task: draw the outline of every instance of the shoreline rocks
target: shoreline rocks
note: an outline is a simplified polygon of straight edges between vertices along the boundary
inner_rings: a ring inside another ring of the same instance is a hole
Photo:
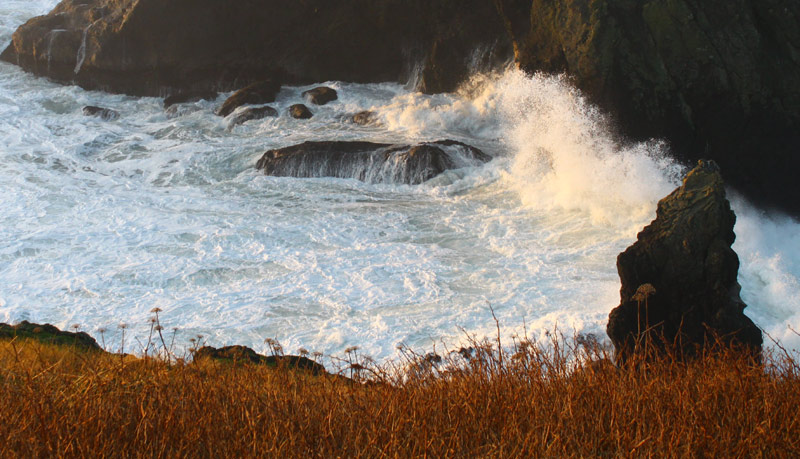
[[[306,142],[288,147],[268,151],[257,161],[256,168],[268,175],[306,178],[321,177],[351,178],[370,183],[389,183],[420,184],[450,169],[478,165],[488,162],[491,158],[480,150],[460,142],[447,140],[413,145],[395,145],[355,141],[338,141]]]
[[[335,89],[327,87],[318,87],[313,89],[302,92],[302,96],[307,99],[311,103],[317,105],[324,105],[330,102],[334,101],[338,99],[338,95]]]
[[[302,104],[295,104],[289,107],[288,112],[290,116],[296,119],[309,119],[313,117],[313,114],[308,107]]]
[[[439,90],[452,90],[471,73],[477,48],[490,50],[479,63],[488,67],[511,61],[511,46],[491,0],[437,0],[433,2],[412,2],[393,0],[362,0],[285,2],[281,0],[242,0],[235,2],[204,0],[64,0],[47,15],[33,18],[18,28],[0,58],[41,76],[87,88],[144,96],[161,96],[179,91],[229,91],[269,77],[298,85],[334,80],[361,83],[393,81],[408,82],[418,64],[429,65],[445,56],[458,65],[442,67],[438,73],[423,75],[424,83]],[[442,46],[433,43],[448,42],[445,55]]]
[[[230,128],[244,123],[248,121],[262,119],[268,117],[277,117],[278,113],[275,108],[268,106],[263,106],[261,107],[248,107],[234,112],[229,123]]]
[[[265,356],[257,353],[251,348],[239,345],[218,348],[204,346],[194,352],[193,357],[194,362],[207,359],[230,364],[255,364],[276,367],[284,366],[290,369],[306,370],[315,375],[329,374],[324,366],[304,356],[288,355],[279,355]],[[95,339],[85,332],[72,332],[62,331],[50,324],[40,324],[23,321],[15,325],[0,323],[0,339],[25,339],[58,346],[72,346],[88,351],[111,354],[100,346]],[[122,357],[129,357],[129,354],[116,354]]]
[[[374,112],[369,110],[365,110],[354,114],[348,118],[350,122],[358,125],[365,126],[377,124],[379,123],[378,115]]]
[[[653,345],[657,348],[674,347],[684,357],[691,357],[706,346],[718,344],[742,346],[759,356],[763,340],[760,329],[742,312],[746,306],[739,296],[740,286],[737,281],[739,260],[733,249],[735,216],[725,195],[724,185],[717,165],[712,161],[701,161],[684,179],[682,185],[658,203],[657,218],[638,234],[637,241],[618,256],[617,266],[621,282],[620,305],[610,312],[607,333],[614,345],[618,361],[624,361],[635,351],[645,345]]]
[[[279,355],[265,356],[257,353],[252,349],[248,347],[239,345],[221,347],[217,348],[206,346],[202,347],[194,353],[194,361],[199,361],[207,359],[230,364],[250,364],[265,365],[271,367],[285,366],[286,368],[310,371],[313,375],[328,374],[324,366],[306,357],[289,355]]]
[[[92,351],[100,351],[102,350],[97,341],[85,332],[74,332],[62,331],[50,324],[39,324],[23,321],[18,324],[12,325],[0,323],[0,339],[9,339],[20,338],[33,340],[48,344],[73,346]]]
[[[111,121],[116,120],[119,116],[119,112],[111,109],[95,106],[85,106],[81,109],[84,116],[92,116],[100,118],[105,121]]]
[[[277,94],[280,90],[281,84],[274,80],[264,80],[247,86],[238,90],[225,100],[221,107],[217,111],[217,115],[225,117],[232,113],[240,106],[250,104],[264,104],[274,102]]]

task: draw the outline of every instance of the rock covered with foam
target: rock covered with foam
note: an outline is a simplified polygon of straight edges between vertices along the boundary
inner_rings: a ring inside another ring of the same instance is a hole
[[[217,111],[218,116],[227,116],[235,111],[238,107],[249,104],[264,104],[274,102],[275,98],[281,87],[280,83],[275,80],[268,79],[247,86],[238,90],[227,99]]]
[[[740,286],[737,280],[739,259],[731,247],[735,239],[733,229],[736,218],[725,195],[722,177],[716,164],[710,161],[701,161],[684,179],[682,185],[658,203],[656,219],[639,233],[637,241],[617,257],[617,266],[621,282],[621,304],[610,312],[607,332],[613,343],[619,359],[624,360],[645,338],[659,346],[675,344],[684,356],[691,356],[700,348],[719,339],[725,344],[739,344],[760,352],[762,341],[761,332],[743,312],[746,306],[739,296]]]
[[[412,145],[396,145],[356,141],[336,141],[308,142],[284,148],[266,151],[255,167],[268,175],[298,177],[326,177],[351,178],[372,183],[391,183],[418,184],[426,181],[442,173],[447,170],[478,165],[488,162],[491,158],[479,149],[456,141],[446,140]]]

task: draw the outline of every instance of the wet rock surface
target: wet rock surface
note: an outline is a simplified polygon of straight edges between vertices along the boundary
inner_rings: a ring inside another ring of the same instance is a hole
[[[85,106],[82,110],[83,116],[92,116],[100,118],[106,121],[111,121],[116,120],[119,116],[119,112],[111,109],[95,106]]]
[[[424,78],[443,78],[429,83],[430,87],[449,90],[468,76],[477,49],[485,49],[485,59],[498,64],[511,60],[511,46],[503,31],[503,25],[490,0],[439,0],[432,2],[389,0],[312,0],[300,2],[277,0],[241,0],[234,2],[209,0],[64,0],[48,15],[31,19],[19,28],[1,57],[30,71],[66,83],[76,83],[87,88],[138,95],[157,96],[173,92],[203,90],[230,91],[269,77],[277,77],[286,83],[299,85],[332,80],[362,83],[391,81],[406,82],[417,65],[431,55],[434,42],[445,40],[453,45],[447,48],[448,59],[458,64]]]
[[[262,104],[274,102],[275,98],[281,87],[280,83],[275,80],[264,80],[247,86],[238,90],[227,99],[217,111],[218,116],[227,116],[239,107],[243,105],[252,104]]]
[[[739,296],[740,287],[737,281],[739,261],[731,246],[736,238],[733,229],[736,218],[725,195],[724,185],[717,165],[710,161],[702,161],[685,177],[682,185],[658,203],[656,219],[639,233],[635,243],[618,256],[617,266],[621,282],[621,304],[610,312],[607,330],[620,360],[624,360],[646,341],[657,346],[674,345],[685,356],[692,356],[700,349],[719,340],[725,345],[738,344],[759,353],[762,345],[762,333],[743,312],[745,305]]]
[[[377,124],[379,121],[376,113],[366,110],[368,111],[362,111],[355,114],[350,117],[349,120],[354,123],[363,126]]]
[[[248,107],[237,111],[232,115],[229,123],[229,127],[233,127],[244,123],[251,120],[256,120],[271,117],[277,117],[278,113],[275,108],[268,106],[263,106],[261,107]]]
[[[266,175],[300,177],[327,177],[352,178],[371,183],[389,183],[420,184],[450,169],[480,165],[492,159],[480,150],[460,142],[446,140],[415,145],[393,145],[368,142],[344,141],[307,142],[289,147],[267,151],[256,164],[256,168],[264,171]]]
[[[309,119],[313,117],[313,113],[309,109],[309,108],[302,104],[296,104],[289,107],[288,111],[290,115],[294,118],[299,119]]]
[[[327,87],[318,87],[313,89],[305,91],[301,94],[311,103],[317,105],[324,105],[330,102],[334,101],[338,99],[338,95],[335,89]]]

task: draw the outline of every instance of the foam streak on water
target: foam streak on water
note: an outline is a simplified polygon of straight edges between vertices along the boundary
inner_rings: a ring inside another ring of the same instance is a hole
[[[144,333],[151,308],[160,307],[166,328],[179,327],[179,343],[201,333],[214,345],[239,343],[263,349],[263,338],[278,338],[289,352],[301,347],[334,354],[353,344],[378,358],[391,357],[400,341],[420,350],[442,342],[455,346],[468,333],[492,335],[494,327],[489,306],[493,307],[506,335],[522,332],[523,322],[532,336],[552,327],[602,335],[608,311],[619,302],[615,256],[635,239],[637,232],[654,217],[656,201],[677,185],[681,172],[658,141],[619,147],[610,139],[601,116],[561,78],[526,76],[516,71],[477,78],[456,95],[424,96],[394,84],[359,85],[328,81],[340,94],[340,100],[314,110],[311,121],[295,120],[285,113],[307,87],[283,88],[275,105],[281,116],[248,122],[232,128],[212,111],[223,100],[182,105],[178,117],[167,117],[159,100],[89,92],[31,77],[12,65],[0,65],[0,321],[48,321],[65,328],[76,322],[88,329],[128,322],[133,333]],[[410,144],[447,138],[469,143],[497,157],[490,164],[453,170],[420,186],[368,184],[352,180],[323,178],[307,179],[264,177],[252,168],[265,150],[311,140],[355,140]],[[800,242],[797,224],[781,216],[765,216],[735,197],[737,249],[742,262],[740,277],[748,315],[775,337],[800,348],[800,342],[786,325],[800,329]],[[8,42],[16,25],[53,7],[54,1],[4,1],[0,13],[0,45]],[[108,122],[80,114],[84,104],[119,110],[120,119]],[[348,122],[347,115],[373,109],[380,123],[364,127]]]

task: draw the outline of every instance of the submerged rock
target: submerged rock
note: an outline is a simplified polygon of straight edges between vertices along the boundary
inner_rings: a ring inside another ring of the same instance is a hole
[[[365,110],[367,111],[362,111],[355,114],[350,117],[350,121],[354,123],[363,126],[365,126],[379,123],[378,122],[377,116],[373,111]]]
[[[106,108],[94,106],[86,106],[81,110],[85,116],[93,116],[98,117],[106,121],[110,121],[115,120],[119,117],[119,113],[114,110]]]
[[[11,325],[0,323],[0,339],[29,339],[42,342],[48,344],[74,346],[90,350],[102,350],[94,338],[84,332],[72,332],[62,331],[50,324],[39,324],[23,321],[16,325]]]
[[[267,175],[299,177],[327,177],[352,178],[371,183],[393,183],[418,184],[430,179],[449,169],[480,165],[492,159],[479,149],[456,141],[446,140],[415,145],[395,145],[366,142],[340,141],[308,142],[284,148],[267,151],[256,164],[256,168],[264,171]]]
[[[248,107],[234,112],[229,123],[230,128],[248,121],[253,120],[262,119],[268,117],[277,117],[278,113],[277,110],[269,106],[263,106],[261,107]]]
[[[733,249],[735,216],[726,197],[723,183],[718,167],[711,161],[703,161],[684,178],[682,185],[658,203],[656,219],[639,233],[635,243],[618,256],[617,266],[621,282],[621,304],[610,312],[607,332],[613,343],[619,360],[625,360],[645,339],[659,347],[675,345],[684,356],[691,356],[701,348],[719,339],[725,344],[743,345],[758,355],[762,344],[762,333],[743,312],[746,306],[739,296],[740,286],[737,281],[739,261]]]
[[[163,105],[165,109],[167,109],[176,104],[191,102],[196,102],[202,100],[214,101],[218,97],[218,93],[215,91],[181,91],[170,95],[164,98]]]
[[[194,360],[198,361],[206,359],[235,364],[258,364],[273,367],[284,365],[288,368],[300,369],[310,371],[315,374],[320,374],[327,373],[325,369],[321,364],[302,356],[283,355],[277,356],[265,356],[257,353],[252,349],[248,347],[237,345],[218,348],[210,347],[206,346],[201,348],[194,353]]]
[[[290,106],[288,110],[290,115],[294,118],[299,119],[309,119],[313,117],[313,113],[309,109],[309,108],[302,104],[297,104]]]
[[[330,102],[338,99],[338,94],[334,89],[327,87],[318,87],[313,89],[305,91],[301,95],[310,101],[308,102],[318,105],[324,105]]]
[[[237,91],[229,97],[217,111],[218,116],[227,116],[239,107],[248,104],[262,104],[274,102],[275,98],[281,87],[280,83],[274,80],[266,80],[250,85]]]

